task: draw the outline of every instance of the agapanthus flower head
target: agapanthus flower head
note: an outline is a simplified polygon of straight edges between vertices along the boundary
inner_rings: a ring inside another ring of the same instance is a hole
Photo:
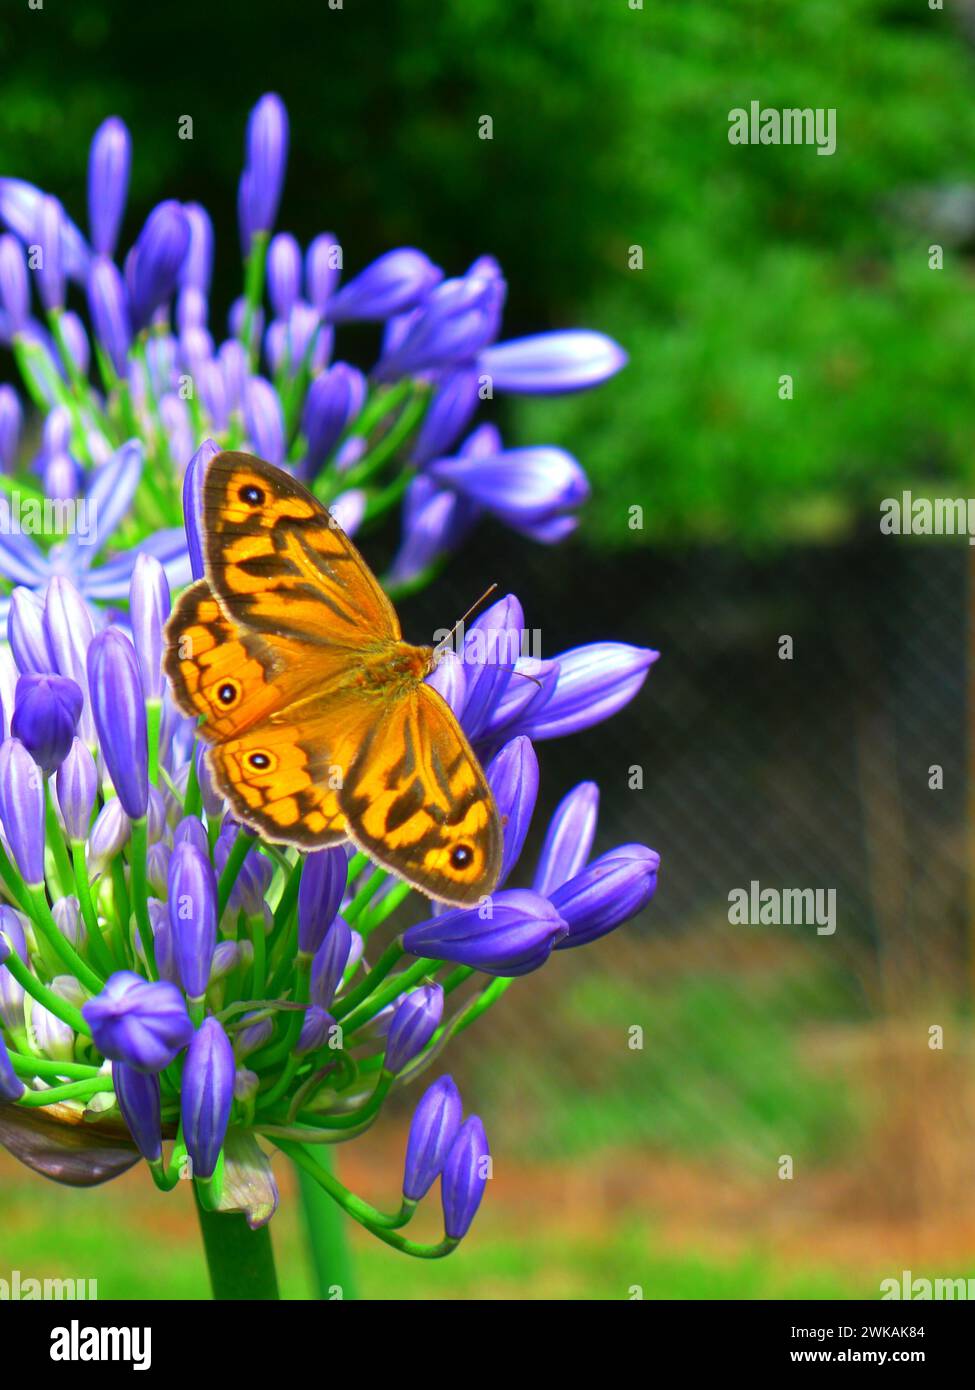
[[[553,951],[593,940],[636,914],[654,894],[658,856],[643,845],[625,844],[590,862],[599,793],[583,783],[556,810],[533,878],[522,862],[540,786],[534,742],[591,727],[636,695],[657,653],[609,642],[541,656],[525,649],[525,613],[514,594],[499,599],[464,633],[458,654],[442,643],[430,681],[454,711],[486,771],[505,833],[498,887],[468,909],[397,913],[409,889],[363,851],[266,843],[228,807],[212,776],[210,742],[255,729],[287,720],[288,605],[274,629],[250,627],[232,600],[204,517],[208,467],[221,450],[251,450],[305,481],[349,536],[402,505],[402,540],[383,587],[422,589],[488,514],[531,541],[554,545],[571,533],[590,490],[581,464],[562,448],[514,446],[475,413],[495,391],[551,393],[600,384],[621,368],[625,354],[605,336],[577,329],[498,343],[507,286],[501,266],[486,254],[450,278],[418,247],[394,248],[345,279],[340,237],[325,231],[303,246],[287,231],[275,236],[290,137],[282,99],[266,93],[248,118],[238,202],[245,285],[222,324],[211,315],[215,227],[205,207],[168,197],[153,209],[128,253],[117,261],[133,148],[120,119],[106,119],[92,138],[88,171],[88,243],[55,195],[19,179],[0,179],[0,330],[41,418],[27,429],[20,395],[0,385],[0,470],[54,521],[44,536],[29,526],[0,528],[0,624],[0,797],[7,903],[0,905],[0,1094],[5,1142],[37,1112],[54,1135],[61,1103],[127,1128],[160,1189],[176,1187],[188,1155],[204,1211],[244,1209],[253,1226],[267,1220],[278,1202],[264,1144],[304,1161],[318,1139],[351,1138],[375,1122],[391,1089],[434,1063],[468,1007],[453,991],[483,971],[473,1018]],[[322,1186],[386,1240],[416,1254],[443,1255],[466,1234],[484,1189],[490,1159],[480,1120],[467,1119],[449,1076],[424,1092],[411,1123],[400,1213],[378,1218],[332,1177]],[[163,676],[171,600],[194,579],[212,585],[215,623],[242,627],[240,641],[199,652],[198,693],[208,691],[216,653],[265,668],[244,721],[189,717]],[[70,1161],[45,1157],[46,1171],[99,1182],[133,1162],[131,1144],[99,1150],[89,1125],[73,1127]],[[447,1235],[429,1248],[398,1234],[439,1176]],[[419,724],[401,749],[396,776],[420,764],[453,796],[453,773],[426,749]],[[378,361],[346,360],[347,323],[381,323]],[[328,703],[330,686],[313,680],[293,695]],[[88,301],[85,321],[74,308],[75,286]],[[319,564],[311,550],[287,562]]]

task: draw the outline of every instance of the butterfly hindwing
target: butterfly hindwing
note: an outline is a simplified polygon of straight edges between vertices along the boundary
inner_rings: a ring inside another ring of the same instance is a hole
[[[394,609],[352,543],[335,523],[323,505],[291,476],[247,453],[223,452],[210,463],[204,484],[204,514],[208,579],[230,615],[257,632],[295,638],[317,645],[355,647],[367,640],[398,640],[400,631]]]
[[[373,724],[360,744],[344,778],[338,802],[348,819],[351,837],[374,858],[440,901],[460,906],[474,903],[494,889],[500,871],[503,843],[499,818],[485,776],[452,711],[433,688],[422,683],[392,703],[383,719]]]

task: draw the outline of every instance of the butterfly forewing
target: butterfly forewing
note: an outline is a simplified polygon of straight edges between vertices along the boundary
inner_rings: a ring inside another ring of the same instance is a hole
[[[210,463],[204,486],[204,516],[208,578],[230,615],[260,633],[300,639],[314,644],[359,647],[371,641],[398,640],[401,633],[395,611],[354,546],[318,501],[291,476],[250,455],[225,451]]]

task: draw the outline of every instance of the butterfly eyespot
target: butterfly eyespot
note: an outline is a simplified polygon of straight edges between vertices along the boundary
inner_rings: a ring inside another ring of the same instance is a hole
[[[217,697],[221,704],[226,707],[236,702],[239,695],[239,687],[236,682],[228,681],[224,681],[218,688],[217,693]]]
[[[247,756],[246,761],[249,768],[254,771],[264,772],[271,769],[273,761],[271,756],[265,752],[252,752]]]
[[[469,867],[473,859],[473,851],[469,845],[459,845],[454,847],[451,853],[450,861],[453,868],[459,870]]]
[[[240,501],[249,506],[259,506],[265,501],[265,495],[262,489],[253,484],[246,484],[238,490],[238,496]]]

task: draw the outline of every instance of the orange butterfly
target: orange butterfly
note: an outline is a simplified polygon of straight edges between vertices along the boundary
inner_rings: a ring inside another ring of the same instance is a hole
[[[223,451],[210,462],[204,479],[205,576],[180,596],[167,625],[165,667],[182,711],[205,719],[198,732],[212,745],[207,754],[213,780],[240,818],[268,840],[313,849],[351,840],[371,857],[435,899],[462,907],[493,891],[500,873],[503,831],[483,772],[452,710],[424,678],[434,668],[434,649],[404,643],[395,610],[358,552],[320,503],[288,474],[249,454]]]

